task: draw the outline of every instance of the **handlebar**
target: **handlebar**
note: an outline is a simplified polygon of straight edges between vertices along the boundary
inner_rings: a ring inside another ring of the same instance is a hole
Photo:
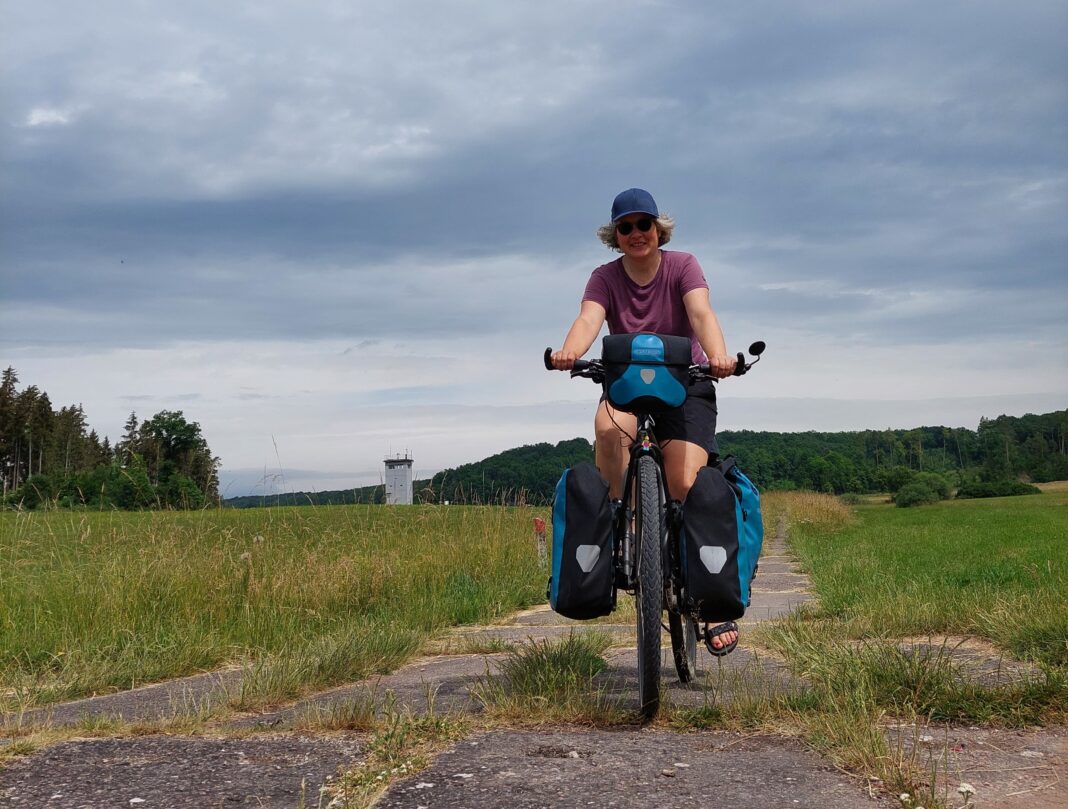
[[[579,359],[575,361],[570,373],[572,377],[581,376],[593,379],[599,382],[603,382],[604,372],[603,362],[599,359],[587,361]],[[749,348],[750,353],[756,358],[751,362],[746,362],[744,351],[736,354],[737,360],[732,376],[741,376],[748,372],[758,361],[766,346],[763,341],[756,341]],[[690,377],[694,380],[708,378],[713,379],[711,366],[706,364],[689,366]],[[553,350],[550,346],[544,350],[543,360],[546,370],[555,370],[551,360]]]

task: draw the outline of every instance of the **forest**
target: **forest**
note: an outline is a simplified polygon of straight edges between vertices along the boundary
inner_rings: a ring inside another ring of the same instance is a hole
[[[724,431],[718,435],[722,455],[733,454],[760,489],[807,489],[830,493],[894,493],[917,478],[935,473],[945,479],[947,487],[1003,481],[1044,481],[1068,479],[1068,409],[1042,415],[1006,416],[981,420],[976,430],[943,427],[827,433],[815,432],[786,433],[778,432]],[[546,504],[552,501],[553,490],[562,470],[575,462],[593,460],[593,447],[586,439],[577,438],[555,444],[542,443],[520,447],[413,482],[415,497],[418,501],[493,504]],[[281,504],[318,504],[384,502],[382,485],[338,491],[232,498],[223,503],[236,508]]]
[[[113,445],[106,435],[102,438],[88,426],[82,405],[70,405],[54,410],[48,394],[32,384],[19,392],[17,371],[8,366],[0,379],[0,477],[4,506],[30,509],[42,506],[135,509],[160,508],[197,508],[218,503],[218,471],[220,460],[212,454],[198,424],[187,420],[181,411],[162,411],[139,423],[135,413],[130,413],[121,439]]]

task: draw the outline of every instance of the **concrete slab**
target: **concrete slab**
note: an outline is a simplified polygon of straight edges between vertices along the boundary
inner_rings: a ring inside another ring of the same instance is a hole
[[[752,582],[751,586],[754,600],[760,593],[771,592],[799,592],[808,590],[809,580],[807,576],[791,572],[775,573],[766,571],[762,568]]]
[[[500,731],[477,735],[437,758],[434,765],[417,776],[395,784],[376,805],[385,809],[462,809],[541,809],[545,807],[597,807],[681,809],[712,805],[744,809],[767,809],[771,807],[818,807],[822,809],[870,809],[890,802],[871,800],[865,790],[789,739],[717,733],[674,734],[666,731],[627,729],[618,731],[580,730]]]
[[[977,809],[1062,809],[1068,805],[1068,728],[1061,726],[1012,730],[991,728],[932,726],[896,726],[889,729],[890,741],[909,751],[915,751],[917,764],[935,773],[937,793],[949,796],[948,804],[955,806],[963,802],[957,791],[962,783],[968,783],[975,791],[970,804]]]
[[[179,712],[194,710],[206,702],[225,700],[225,688],[239,685],[243,671],[238,668],[224,670],[181,678],[106,695],[92,697],[27,711],[20,716],[3,715],[3,724],[30,727],[48,725],[57,727],[74,725],[86,719],[107,717],[131,721],[151,721],[170,717]]]
[[[782,662],[741,646],[729,655],[719,658],[711,656],[702,647],[698,654],[698,676],[689,684],[680,684],[668,643],[663,650],[661,668],[662,689],[669,704],[688,707],[700,707],[708,705],[723,705],[736,700],[788,692],[801,687],[801,682],[793,677]],[[616,697],[622,707],[635,711],[639,708],[637,696],[638,692],[637,649],[612,649],[606,656],[609,667],[595,678],[594,683]]]
[[[94,809],[108,807],[167,807],[171,809],[203,809],[207,807],[248,807],[256,809],[291,809],[297,805],[319,806],[319,788],[331,782],[340,765],[350,767],[360,758],[360,743],[356,737],[339,736],[254,738],[237,740],[149,736],[145,737],[83,740],[61,743],[34,755],[8,763],[0,772],[0,804],[7,808]]]
[[[741,623],[759,623],[764,621],[775,620],[795,611],[802,605],[815,599],[813,595],[803,592],[769,592],[754,590],[752,602]]]
[[[345,703],[374,701],[380,711],[391,691],[397,708],[424,714],[432,704],[435,711],[475,712],[481,708],[469,690],[479,679],[497,674],[496,663],[505,658],[504,654],[492,655],[451,655],[420,659],[391,674],[321,692],[285,708],[246,714],[228,721],[225,726],[230,729],[279,726],[294,722],[312,706],[325,710]]]

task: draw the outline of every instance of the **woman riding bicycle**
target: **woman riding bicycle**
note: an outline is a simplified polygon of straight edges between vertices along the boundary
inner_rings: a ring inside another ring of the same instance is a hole
[[[689,337],[693,364],[709,364],[716,379],[732,375],[737,359],[729,353],[716,315],[710,304],[708,283],[695,257],[687,253],[660,249],[672,236],[675,222],[669,217],[660,215],[653,197],[644,189],[632,188],[617,194],[612,206],[611,222],[597,231],[604,245],[624,255],[595,269],[586,286],[579,312],[560,350],[551,355],[554,369],[568,370],[589,350],[607,319],[610,333],[652,332]],[[684,404],[656,417],[656,432],[661,443],[667,488],[673,499],[684,501],[701,468],[718,452],[715,436],[717,410],[714,384],[710,380],[691,383]],[[602,397],[595,416],[595,464],[609,483],[611,498],[622,497],[622,481],[628,459],[626,449],[636,429],[636,416],[613,408]],[[714,627],[720,631],[708,640],[714,650],[728,651],[738,642],[735,624],[727,622]]]

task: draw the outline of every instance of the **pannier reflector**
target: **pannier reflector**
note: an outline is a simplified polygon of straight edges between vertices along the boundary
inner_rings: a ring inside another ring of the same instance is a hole
[[[700,557],[701,561],[708,571],[713,574],[719,574],[727,560],[727,553],[725,548],[721,546],[705,546],[700,549]]]
[[[579,545],[576,550],[576,558],[581,570],[585,573],[589,573],[594,567],[599,557],[601,549],[598,545]]]

